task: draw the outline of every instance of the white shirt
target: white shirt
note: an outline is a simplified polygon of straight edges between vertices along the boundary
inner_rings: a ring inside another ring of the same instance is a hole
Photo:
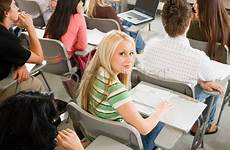
[[[185,83],[194,85],[197,84],[197,80],[211,81],[216,79],[213,68],[211,64],[211,61],[207,55],[202,51],[195,49],[191,47],[188,39],[184,36],[180,36],[173,38],[168,36],[163,39],[153,39],[146,43],[146,47],[143,54],[139,59],[139,64],[137,64],[137,68],[146,74],[150,74],[168,79],[171,79],[184,82]]]

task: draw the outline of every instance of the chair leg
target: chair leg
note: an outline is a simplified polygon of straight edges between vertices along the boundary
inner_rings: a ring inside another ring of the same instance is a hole
[[[209,118],[211,111],[212,106],[214,102],[215,96],[212,96],[211,102],[207,109],[208,109],[207,112],[207,116],[205,116],[205,118],[203,122],[201,122],[201,124],[198,129],[193,140],[193,141],[192,145],[191,150],[195,150],[199,148],[201,146],[203,149],[204,147],[203,138],[207,127]]]
[[[230,91],[227,90],[228,93],[224,94],[226,95],[228,95],[224,97],[223,102],[221,106],[220,112],[218,117],[217,124],[218,125],[219,125],[220,119],[222,115],[222,114],[225,104],[226,106],[227,102],[230,107]]]
[[[48,82],[45,77],[42,71],[39,71],[39,72],[41,75],[49,91],[51,91],[51,89],[48,83]]]

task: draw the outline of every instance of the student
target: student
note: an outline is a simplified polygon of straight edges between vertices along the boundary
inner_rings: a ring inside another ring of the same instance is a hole
[[[28,91],[28,92],[22,91],[10,97],[0,104],[0,131],[0,149],[5,150],[52,150],[56,147],[56,143],[65,150],[83,150],[81,143],[75,132],[69,129],[66,129],[58,132],[57,127],[59,123],[57,121],[59,117],[58,112],[56,108],[56,104],[54,102],[54,98],[52,94],[35,92]]]
[[[94,18],[103,18],[112,19],[116,20],[120,27],[122,31],[126,32],[129,35],[135,39],[136,43],[136,49],[137,53],[141,53],[143,50],[145,46],[145,42],[143,40],[141,36],[134,32],[131,32],[126,29],[125,30],[121,24],[121,22],[117,15],[116,11],[110,6],[106,4],[105,4],[104,0],[89,0],[87,10],[86,12],[87,16]],[[126,27],[129,26],[133,25],[132,24],[127,22],[128,21],[123,21],[127,23],[123,23]]]
[[[79,65],[81,72],[83,72],[88,56],[84,57],[79,57],[75,55],[76,50],[77,51],[83,51],[86,49],[87,45],[87,40],[86,23],[83,14],[83,2],[79,0],[58,0],[56,8],[48,23],[46,28],[44,37],[49,38],[60,40],[64,45],[67,50],[69,58],[70,58],[73,63],[73,65]]]
[[[159,76],[163,78],[168,78],[179,81],[183,82],[190,85],[197,85],[195,88],[195,98],[201,101],[206,100],[206,103],[210,103],[211,96],[209,94],[205,94],[203,90],[212,91],[216,91],[223,92],[223,88],[219,83],[215,82],[216,78],[214,71],[212,67],[211,61],[207,55],[202,51],[194,49],[190,46],[189,41],[186,37],[186,33],[189,27],[192,15],[190,6],[183,0],[168,0],[164,5],[162,12],[162,23],[167,34],[169,35],[164,38],[160,39],[153,39],[149,42],[143,55],[140,59],[140,63],[136,66],[143,72],[147,72]],[[217,132],[217,127],[215,123],[213,123],[216,109],[216,104],[220,96],[216,96],[215,101],[212,107],[212,111],[208,123],[209,125],[206,131],[206,134],[209,134]],[[193,134],[196,132],[197,127],[198,126],[194,125]]]
[[[193,8],[194,17],[189,29],[187,36],[189,38],[204,41],[208,41],[208,57],[213,58],[218,61],[224,56],[219,56],[215,53],[216,45],[217,42],[221,43],[222,47],[221,51],[224,51],[224,45],[227,45],[229,49],[230,47],[230,17],[229,17],[225,8],[222,2],[224,0],[196,0],[196,1]]]
[[[139,131],[142,136],[143,145],[145,150],[151,150],[155,147],[154,142],[155,139],[163,126],[163,124],[159,122],[160,118],[169,110],[169,104],[165,101],[159,104],[155,111],[150,116],[145,119],[139,114],[136,108],[128,91],[128,87],[130,75],[132,68],[134,60],[135,49],[135,45],[133,39],[124,33],[120,31],[111,31],[100,43],[94,57],[87,68],[83,76],[80,86],[80,96],[82,108],[87,111],[98,117],[114,121],[122,122],[124,121],[132,125]]]
[[[14,0],[0,0],[0,50],[1,48],[0,55],[0,80],[2,80],[9,76],[12,71],[14,79],[18,80],[18,90],[24,90],[28,89],[41,91],[45,89],[38,79],[34,77],[30,77],[29,73],[25,66],[25,62],[37,64],[41,64],[44,58],[41,46],[36,35],[31,16],[23,12],[20,15]],[[9,31],[9,28],[15,24],[24,28],[28,31],[30,44],[29,45],[30,51],[22,47],[18,38]],[[15,94],[16,88],[15,86],[11,86],[11,87],[0,93],[0,100],[4,99],[9,96]]]

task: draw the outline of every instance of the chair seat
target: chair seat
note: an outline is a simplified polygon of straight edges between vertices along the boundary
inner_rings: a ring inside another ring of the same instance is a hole
[[[101,135],[99,136],[88,146],[87,146],[85,150],[106,150],[110,149],[115,150],[132,150],[131,148],[108,137],[106,137]]]

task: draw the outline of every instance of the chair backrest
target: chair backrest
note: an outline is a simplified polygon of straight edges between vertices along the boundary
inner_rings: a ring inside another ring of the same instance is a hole
[[[22,0],[16,0],[16,2],[19,8],[24,11],[30,14],[31,15],[32,15],[33,22],[34,26],[39,27],[41,28],[45,26],[45,22],[40,8],[37,2],[36,1]]]
[[[190,44],[192,47],[203,51],[208,55],[208,42],[196,40],[192,39],[189,39],[190,43]],[[221,44],[219,43],[216,44],[217,47],[215,51],[215,52],[217,55],[218,56],[222,56],[219,61],[225,64],[229,63],[228,62],[228,58],[229,54],[228,48],[226,45],[225,48],[224,52],[222,55],[221,48]]]
[[[43,69],[44,71],[58,75],[63,75],[69,73],[73,73],[74,71],[68,58],[67,52],[64,46],[60,41],[52,39],[44,38],[40,38],[39,40],[42,48],[45,59],[47,62],[46,66]]]
[[[92,17],[85,16],[85,18],[87,26],[88,29],[92,29],[96,28],[101,31],[104,32],[108,32],[112,30],[120,30],[120,27],[116,20],[110,19],[94,18],[90,18]]]
[[[131,77],[132,87],[136,86],[139,82],[143,81],[166,88],[183,94],[192,97],[194,97],[194,92],[193,88],[186,84],[178,81],[166,79],[161,78],[156,76],[150,75],[148,75],[136,69],[133,69]]]
[[[99,118],[89,113],[84,110],[74,102],[70,102],[67,106],[67,109],[72,120],[74,128],[76,129],[80,127],[83,131],[83,132],[86,136],[95,138],[100,135],[103,135],[109,137],[118,141],[124,144],[127,144],[132,148],[142,149],[143,150],[143,146],[140,135],[136,128],[126,123],[122,123],[114,121],[107,120],[105,119]]]

